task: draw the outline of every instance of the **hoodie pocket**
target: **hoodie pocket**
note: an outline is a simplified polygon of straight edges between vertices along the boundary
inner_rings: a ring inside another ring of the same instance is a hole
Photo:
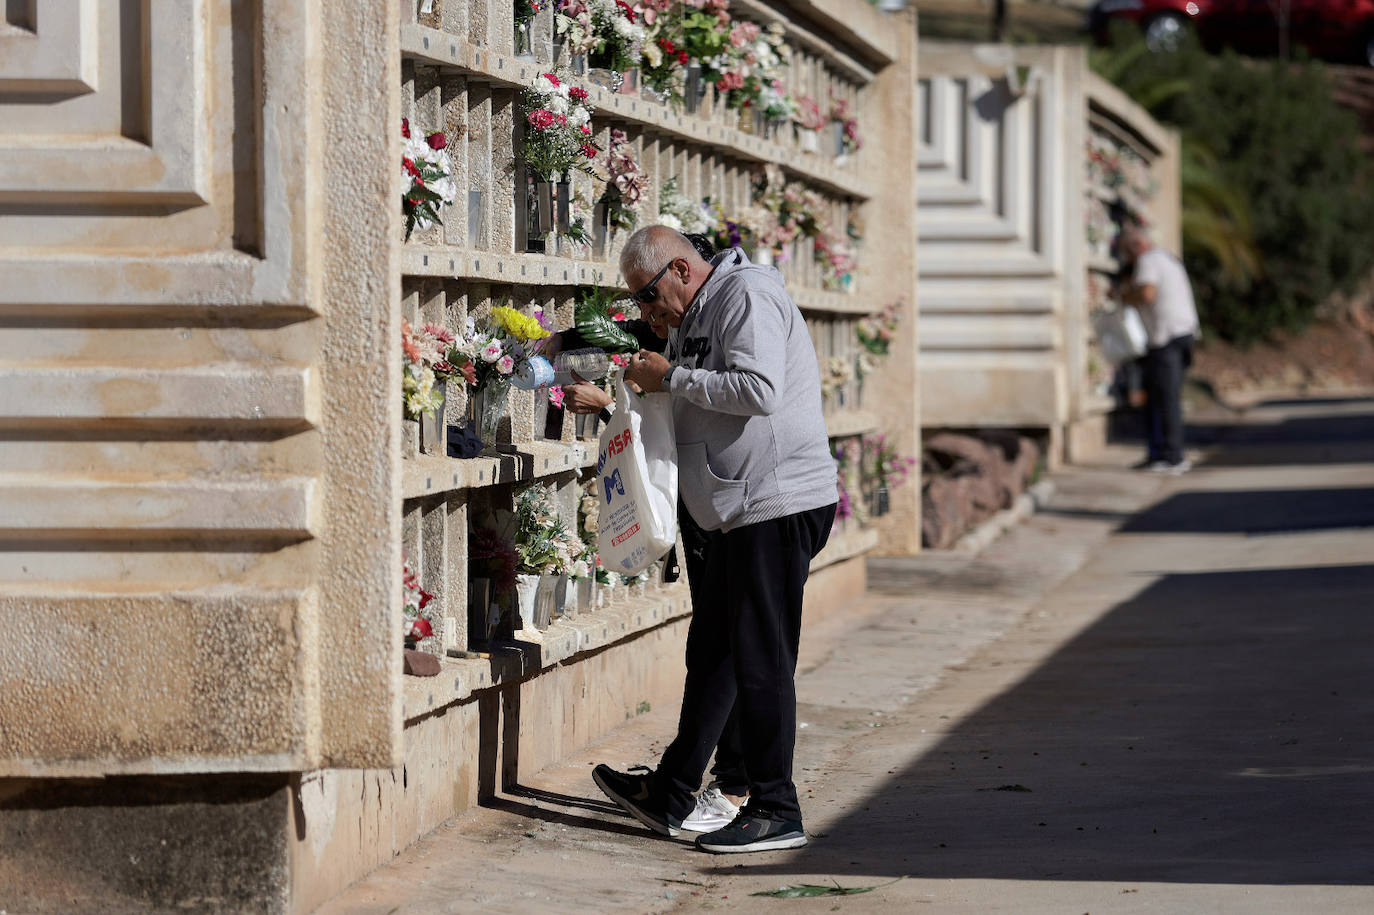
[[[698,442],[678,444],[679,473],[679,494],[695,521],[705,529],[715,530],[729,523],[742,513],[747,503],[748,482],[744,480],[732,480],[719,477],[711,469],[708,462],[706,444]]]

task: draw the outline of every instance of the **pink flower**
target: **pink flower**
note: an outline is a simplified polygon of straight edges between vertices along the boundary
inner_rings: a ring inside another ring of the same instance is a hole
[[[542,75],[556,88],[561,85],[560,81],[554,73],[546,73]]]
[[[540,108],[529,113],[528,118],[529,124],[537,129],[546,129],[552,126],[555,119],[553,113],[546,109]]]
[[[744,82],[743,76],[737,72],[725,72],[716,84],[718,91],[726,91],[735,90],[743,88]]]
[[[500,343],[496,341],[491,341],[483,347],[480,353],[482,359],[489,363],[496,362],[501,356],[502,352],[502,348]]]
[[[591,136],[592,130],[589,125],[585,124],[580,127],[580,131],[585,135]]]
[[[445,343],[451,343],[455,342],[455,338],[452,332],[442,326],[431,323],[427,323],[422,326],[422,332],[430,335],[440,342]]]
[[[628,142],[628,137],[622,129],[616,128],[612,128],[610,135],[612,145],[616,146],[624,144]]]
[[[562,385],[554,385],[549,388],[549,400],[555,406],[561,409],[564,404],[564,391]]]
[[[594,158],[597,154],[597,149],[593,146],[589,144],[584,144],[582,147],[583,154],[588,158]]]
[[[514,361],[512,357],[508,355],[503,355],[495,362],[497,370],[500,374],[506,375],[511,374],[514,369]]]
[[[578,87],[571,87],[569,90],[569,97],[573,100],[579,102],[584,101],[589,97],[589,93],[585,89]]]
[[[731,30],[729,37],[730,44],[737,48],[746,46],[757,38],[760,30],[756,24],[745,21],[740,21],[735,24]]]

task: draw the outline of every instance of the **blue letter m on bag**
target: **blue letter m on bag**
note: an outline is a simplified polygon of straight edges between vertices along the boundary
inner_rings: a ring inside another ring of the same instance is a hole
[[[604,478],[606,502],[609,505],[611,501],[613,491],[622,496],[626,494],[622,484],[620,468],[617,468],[608,476]]]

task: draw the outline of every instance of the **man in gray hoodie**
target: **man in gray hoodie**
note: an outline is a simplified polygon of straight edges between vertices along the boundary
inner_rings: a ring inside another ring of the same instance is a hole
[[[818,363],[805,322],[775,269],[754,265],[736,248],[705,261],[682,234],[655,225],[632,235],[621,257],[621,269],[644,318],[668,341],[666,355],[643,350],[633,356],[625,377],[646,392],[667,391],[672,396],[684,531],[691,529],[702,548],[688,572],[702,571],[701,588],[693,584],[694,614],[688,632],[686,681],[678,734],[652,774],[621,773],[601,764],[592,776],[606,794],[655,831],[676,836],[732,710],[736,716],[750,799],[731,824],[697,838],[698,848],[713,852],[747,852],[799,847],[806,843],[792,770],[796,726],[794,680],[804,589],[811,561],[828,540],[837,501],[836,473],[822,413]],[[604,405],[590,390],[570,393],[572,409],[592,410]]]

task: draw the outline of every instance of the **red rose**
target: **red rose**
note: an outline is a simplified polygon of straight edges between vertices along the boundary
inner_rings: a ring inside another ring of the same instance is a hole
[[[554,114],[546,109],[541,108],[533,111],[528,115],[528,120],[529,124],[537,129],[546,129],[552,126],[554,122]]]
[[[586,90],[579,87],[573,87],[569,89],[569,97],[578,102],[584,101],[589,97],[589,93]]]
[[[670,54],[674,53],[675,48],[672,42],[666,38],[662,38],[658,40],[659,46],[666,52]]]
[[[676,55],[679,63],[685,65],[689,62],[689,54],[684,50],[679,50]]]
[[[561,85],[559,80],[554,73],[547,73],[543,74],[555,88]]]
[[[445,148],[447,144],[446,135],[442,132],[435,132],[430,134],[426,137],[426,141],[430,148],[437,150],[441,150]]]
[[[583,144],[582,151],[587,158],[594,158],[597,154],[597,149],[593,146],[589,144]]]
[[[402,119],[402,134],[403,138],[410,138],[411,134],[407,117]]]

